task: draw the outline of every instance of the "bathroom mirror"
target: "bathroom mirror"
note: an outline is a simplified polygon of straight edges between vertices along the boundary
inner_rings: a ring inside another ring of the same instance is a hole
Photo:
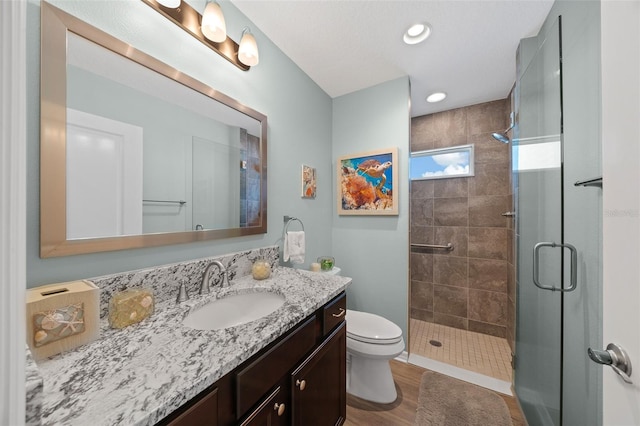
[[[183,243],[265,233],[267,220],[266,167],[267,117],[49,4],[43,2],[41,9],[41,114],[40,257],[51,257]]]

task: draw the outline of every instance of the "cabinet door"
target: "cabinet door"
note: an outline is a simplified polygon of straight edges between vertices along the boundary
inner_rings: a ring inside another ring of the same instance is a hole
[[[292,425],[313,425],[317,426],[332,425],[339,425],[344,422],[346,414],[346,324],[344,321],[292,374],[291,378],[292,400]]]
[[[282,391],[282,387],[278,387],[251,413],[247,417],[241,424],[241,426],[283,426],[287,424],[288,415],[287,410],[288,408],[285,403],[286,399],[286,393]]]
[[[286,378],[291,369],[308,353],[313,349],[316,343],[316,316],[312,315],[287,336],[248,365],[236,373],[236,396],[237,418],[241,418],[284,378]]]

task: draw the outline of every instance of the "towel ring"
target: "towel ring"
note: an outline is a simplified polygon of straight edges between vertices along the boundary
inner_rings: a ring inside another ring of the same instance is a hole
[[[295,221],[299,222],[302,228],[302,231],[304,231],[304,225],[302,221],[296,217],[284,216],[285,225],[284,234],[286,235],[288,231],[289,226],[291,223],[291,222]]]

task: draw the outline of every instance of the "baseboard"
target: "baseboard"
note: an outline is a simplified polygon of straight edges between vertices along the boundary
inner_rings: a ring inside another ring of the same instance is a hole
[[[504,394],[509,396],[513,396],[511,387],[511,383],[478,373],[467,370],[417,355],[411,354],[406,362],[452,377]],[[405,354],[403,352],[398,358]]]
[[[407,363],[409,362],[409,355],[407,351],[403,351],[401,354],[394,358],[395,360],[400,362]]]

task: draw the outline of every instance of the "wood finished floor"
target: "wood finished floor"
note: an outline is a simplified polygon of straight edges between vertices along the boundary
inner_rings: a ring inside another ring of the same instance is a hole
[[[417,408],[418,392],[421,378],[426,369],[414,365],[392,360],[391,367],[399,398],[393,404],[376,404],[348,395],[347,402],[347,417],[344,426],[391,426],[414,425],[415,415]],[[504,399],[510,411],[513,426],[526,426],[515,399],[509,396],[498,394]]]

